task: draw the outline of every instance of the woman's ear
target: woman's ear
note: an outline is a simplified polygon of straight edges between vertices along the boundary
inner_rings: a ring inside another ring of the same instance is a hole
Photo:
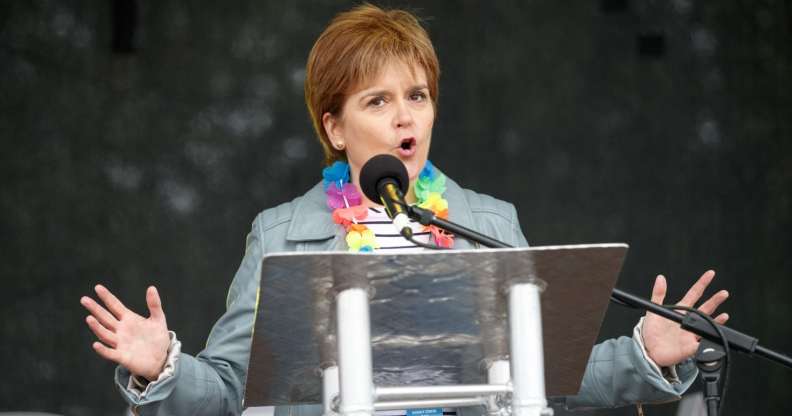
[[[335,116],[328,112],[325,112],[322,117],[322,121],[323,127],[327,136],[330,141],[332,146],[338,150],[344,150],[345,145],[341,123]]]

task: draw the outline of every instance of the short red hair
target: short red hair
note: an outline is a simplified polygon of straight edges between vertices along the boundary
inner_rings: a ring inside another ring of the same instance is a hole
[[[315,130],[322,146],[327,164],[345,159],[345,153],[333,147],[322,124],[322,118],[325,113],[340,117],[345,99],[356,88],[377,77],[389,62],[394,59],[403,62],[413,69],[420,66],[426,73],[428,87],[432,103],[436,107],[438,94],[439,64],[434,48],[427,33],[413,14],[403,10],[386,10],[370,4],[364,4],[348,11],[338,14],[317,39],[308,57],[304,90],[306,103]]]

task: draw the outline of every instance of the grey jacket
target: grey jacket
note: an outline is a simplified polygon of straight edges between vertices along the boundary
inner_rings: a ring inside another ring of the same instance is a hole
[[[189,415],[204,416],[239,415],[243,408],[243,394],[248,365],[253,321],[255,313],[262,257],[270,252],[346,250],[343,229],[332,221],[321,182],[304,195],[292,201],[264,211],[257,216],[248,235],[245,254],[228,292],[225,312],[211,330],[205,349],[195,357],[182,353],[178,357],[173,375],[153,385],[141,397],[127,389],[130,373],[123,367],[117,367],[115,375],[116,385],[135,413],[141,415]],[[696,367],[689,361],[676,367],[680,382],[669,383],[649,365],[636,342],[627,336],[597,344],[591,354],[579,394],[564,399],[569,408],[590,407],[615,407],[635,403],[658,402],[678,399],[696,377]],[[515,246],[527,246],[513,205],[460,187],[449,178],[445,195],[450,207],[450,220]],[[321,414],[321,406],[277,407],[275,415],[294,415],[317,416]],[[462,249],[476,248],[470,243],[458,237],[455,241],[455,248]],[[465,415],[481,414],[480,408],[467,408],[462,411]]]

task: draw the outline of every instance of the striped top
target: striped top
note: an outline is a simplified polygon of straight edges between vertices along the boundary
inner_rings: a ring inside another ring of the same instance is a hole
[[[357,223],[367,226],[375,235],[378,246],[377,252],[384,253],[414,252],[425,250],[417,246],[400,235],[389,218],[384,208],[369,208],[369,212],[366,219]],[[430,241],[430,232],[423,230],[423,225],[411,219],[409,224],[413,231],[413,238],[420,242],[428,244]]]

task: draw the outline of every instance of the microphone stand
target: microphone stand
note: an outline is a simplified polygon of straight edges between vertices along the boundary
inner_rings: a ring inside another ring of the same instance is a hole
[[[750,355],[756,355],[792,369],[792,358],[759,345],[757,339],[748,335],[719,324],[714,327],[709,321],[695,313],[682,314],[669,308],[651,302],[614,287],[611,297],[612,302],[633,308],[648,311],[680,324],[681,328],[701,336],[703,339],[695,358],[705,384],[705,398],[710,416],[716,416],[720,399],[720,372],[723,367],[722,362],[726,355],[722,348],[723,343],[730,348]],[[407,207],[408,216],[425,226],[433,225],[490,248],[515,248],[512,246],[450,221],[436,217],[432,211],[412,205]]]
[[[425,226],[434,225],[451,233],[491,248],[515,248],[512,246],[468,228],[436,216],[433,211],[427,209],[421,208],[416,205],[407,205],[407,212],[409,217]]]

